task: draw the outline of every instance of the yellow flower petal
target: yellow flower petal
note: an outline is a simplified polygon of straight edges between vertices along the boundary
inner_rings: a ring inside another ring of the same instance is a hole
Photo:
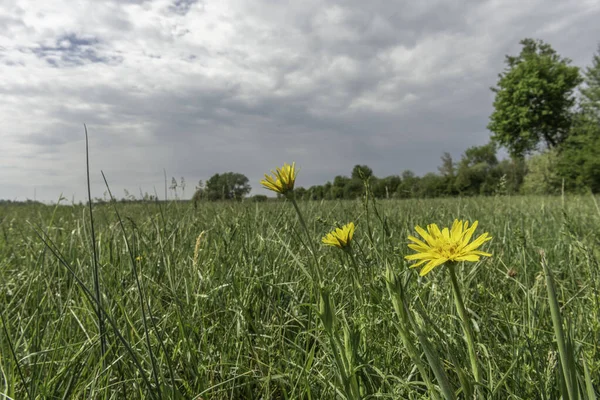
[[[264,174],[266,179],[259,181],[267,189],[283,194],[293,191],[296,177],[295,162],[291,166],[285,163],[283,167],[275,169],[275,171],[271,170],[271,175]]]
[[[322,243],[326,245],[334,246],[340,248],[344,248],[348,246],[352,240],[355,229],[355,225],[352,221],[341,228],[337,228],[322,238]]]
[[[462,235],[463,233],[463,225],[462,221],[459,221],[455,219],[452,226],[451,231],[451,237],[452,241],[458,241]]]
[[[467,229],[465,225],[465,232],[463,236],[463,240],[462,241],[465,246],[470,240],[474,232],[478,225],[478,221],[475,221],[472,226],[468,229]]]
[[[431,260],[426,259],[425,260],[421,260],[418,262],[414,264],[412,264],[411,263],[410,268],[415,268],[420,266],[425,263],[429,262]]]
[[[469,252],[476,249],[480,246],[487,241],[491,240],[491,237],[488,237],[488,233],[485,233],[481,235],[467,246],[463,248],[463,252]]]
[[[416,244],[408,244],[408,247],[413,250],[420,252],[426,252],[430,249],[428,247],[424,246],[420,246]]]
[[[430,234],[433,238],[438,239],[442,237],[442,234],[437,224],[429,224],[427,228]]]
[[[405,259],[409,260],[426,259],[433,259],[437,258],[433,255],[429,253],[415,253],[417,254],[412,254],[405,256]]]
[[[416,245],[427,248],[428,246],[420,240],[418,238],[409,235],[408,238],[409,240],[413,241]]]
[[[419,226],[416,226],[415,229],[431,247],[435,245],[435,241],[433,237],[428,234],[424,229]]]
[[[414,254],[406,255],[404,259],[416,262],[410,266],[415,267],[425,265],[420,272],[421,276],[425,275],[438,266],[450,261],[455,262],[478,262],[482,256],[488,257],[492,254],[478,250],[479,247],[491,239],[488,233],[484,233],[471,242],[471,240],[478,225],[476,220],[471,226],[468,221],[463,221],[455,219],[451,227],[444,227],[441,231],[437,224],[428,224],[426,230],[417,225],[415,228],[416,232],[425,240],[423,241],[413,236],[408,236],[409,242],[408,247],[416,252]]]
[[[440,258],[440,259],[433,260],[428,263],[420,272],[419,276],[424,276],[428,273],[434,268],[440,265],[441,265],[448,260],[444,258]]]
[[[471,251],[468,253],[483,256],[490,257],[493,255],[490,253],[485,252],[481,251]]]
[[[450,233],[448,228],[443,228],[442,233],[442,237],[446,240],[450,240]]]

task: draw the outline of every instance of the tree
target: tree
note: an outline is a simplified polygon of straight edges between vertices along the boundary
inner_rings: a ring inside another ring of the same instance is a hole
[[[558,175],[556,166],[558,159],[556,150],[549,150],[543,153],[535,155],[527,160],[527,173],[524,178],[523,184],[521,188],[522,193],[527,194],[554,194],[559,193],[561,185],[561,180]]]
[[[600,122],[600,44],[598,46],[597,54],[593,56],[592,65],[586,68],[584,75],[584,80],[586,87],[581,89],[582,99],[582,108],[588,113],[595,117]]]
[[[582,81],[578,67],[569,65],[571,60],[559,56],[551,46],[540,40],[524,39],[520,43],[523,47],[518,57],[506,56],[507,69],[499,75],[498,88],[490,88],[496,95],[488,129],[493,132],[492,139],[509,150],[511,155],[521,157],[536,150],[542,141],[548,148],[557,147],[565,140],[570,128],[572,120],[571,110],[575,102],[573,91]]]
[[[590,111],[579,114],[574,123],[573,132],[565,142],[561,148],[556,165],[559,176],[565,179],[565,188],[570,191],[575,191],[580,192],[590,190],[594,193],[600,192],[600,143],[600,120],[594,115]]]
[[[319,185],[315,185],[310,187],[307,192],[308,199],[313,200],[322,200],[324,197],[324,190],[323,186]]]
[[[494,142],[491,142],[483,146],[473,146],[467,149],[458,165],[455,183],[455,187],[458,192],[465,195],[491,194],[495,191],[499,178],[495,173],[498,162],[496,155],[496,146]]]
[[[401,181],[396,190],[396,197],[401,198],[409,198],[414,197],[418,189],[419,179],[411,170],[405,170],[401,176]]]
[[[364,191],[364,183],[358,179],[352,178],[345,183],[344,190],[344,199],[355,199],[363,195]]]
[[[438,169],[438,170],[442,176],[447,177],[454,177],[455,173],[455,168],[454,163],[452,157],[448,152],[444,152],[441,158],[442,162],[442,164]]]
[[[498,180],[497,185],[495,185],[495,194],[507,195],[508,194],[515,194],[519,192],[525,176],[526,174],[526,164],[524,158],[503,159],[494,169],[493,175],[499,177]]]
[[[370,178],[373,174],[373,170],[369,167],[366,165],[355,165],[352,171],[351,176],[352,179],[362,180]]]
[[[590,190],[595,193],[600,192],[600,142],[600,45],[597,54],[593,56],[592,65],[586,68],[584,76],[585,87],[581,89],[580,111],[574,118],[570,135],[560,148],[556,165],[560,176],[565,179],[565,188],[570,191],[585,191]]]
[[[420,198],[429,198],[438,197],[443,195],[445,191],[445,182],[443,177],[434,173],[428,173],[419,180],[416,192],[416,196]]]
[[[296,198],[297,199],[305,199],[305,198],[307,195],[307,189],[306,189],[303,187],[296,187],[294,190]]]
[[[455,184],[455,176],[456,168],[453,161],[452,156],[448,152],[444,152],[441,158],[443,164],[437,168],[444,180],[445,194],[451,195],[455,192],[454,188]]]
[[[372,186],[373,195],[377,198],[389,198],[396,193],[398,188],[401,183],[401,179],[398,175],[393,175],[387,177],[376,180]]]
[[[332,191],[333,187],[332,183],[328,181],[322,187],[322,199],[325,199],[330,200],[334,198],[333,195]]]
[[[339,175],[334,178],[333,185],[329,191],[329,199],[343,199],[344,197],[345,189],[351,179],[346,176]]]
[[[192,199],[194,206],[194,208],[197,208],[198,202],[204,198],[205,198],[205,189],[204,184],[202,180],[199,180],[198,184],[196,185],[194,195],[193,193]]]
[[[204,190],[206,197],[210,200],[240,200],[251,191],[248,178],[243,174],[231,172],[227,172],[222,174],[215,174],[206,182],[206,186]]]
[[[255,195],[250,199],[254,202],[266,202],[268,199],[269,198],[265,195],[259,194]]]

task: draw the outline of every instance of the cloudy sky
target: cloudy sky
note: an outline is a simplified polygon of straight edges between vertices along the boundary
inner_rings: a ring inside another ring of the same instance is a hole
[[[84,122],[89,130],[93,197],[102,197],[105,190],[100,171],[104,171],[116,197],[123,197],[125,187],[131,192],[164,193],[163,168],[169,177],[185,177],[188,197],[198,181],[218,172],[239,171],[250,178],[254,193],[265,193],[257,182],[265,171],[292,160],[301,168],[298,184],[304,186],[322,183],[340,174],[348,175],[355,164],[368,164],[378,176],[397,174],[408,168],[420,174],[436,170],[444,150],[458,158],[468,146],[485,144],[490,136],[486,129],[494,94],[489,90],[504,67],[504,55],[520,52],[519,40],[525,37],[542,38],[577,66],[588,66],[600,40],[600,2],[596,0],[477,0],[457,1],[319,0],[0,0],[0,199],[57,200],[61,193],[69,199],[86,199]]]

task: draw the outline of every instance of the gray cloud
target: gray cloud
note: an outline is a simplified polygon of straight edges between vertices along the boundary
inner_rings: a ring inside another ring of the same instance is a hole
[[[38,57],[44,60],[54,68],[80,66],[89,63],[100,63],[117,64],[122,61],[122,57],[114,56],[103,56],[96,47],[101,43],[98,39],[93,37],[81,37],[76,34],[71,33],[62,35],[56,38],[54,45],[39,44],[29,49],[21,49],[24,51],[30,51]]]
[[[169,10],[177,14],[185,16],[190,10],[195,5],[199,4],[198,0],[174,0],[172,4],[170,5]]]
[[[435,171],[444,150],[458,158],[467,147],[486,143],[489,137],[486,127],[494,96],[490,90],[504,66],[504,54],[518,54],[520,38],[542,38],[580,67],[589,64],[600,37],[600,5],[595,1],[468,1],[396,2],[328,1],[313,0],[304,2],[156,0],[119,2],[79,2],[75,8],[67,0],[56,0],[56,7],[0,5],[0,25],[8,27],[0,42],[0,76],[9,78],[0,82],[0,139],[6,144],[0,152],[0,198],[30,197],[34,186],[49,201],[61,194],[85,198],[83,123],[89,125],[94,189],[98,196],[104,192],[99,170],[104,170],[119,197],[125,187],[134,193],[162,188],[164,167],[169,175],[187,178],[189,196],[192,184],[217,172],[236,171],[246,173],[258,193],[260,176],[277,165],[295,160],[301,168],[299,184],[307,187],[349,173],[354,163],[369,164],[381,177],[411,169],[419,174]]]

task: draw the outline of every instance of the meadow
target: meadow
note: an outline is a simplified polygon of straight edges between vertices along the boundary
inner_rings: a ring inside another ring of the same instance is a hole
[[[595,399],[600,392],[600,211],[597,198],[590,196],[544,197],[494,197],[411,200],[298,201],[306,229],[290,201],[250,202],[200,202],[196,209],[191,202],[150,202],[94,205],[92,220],[87,207],[74,205],[5,205],[0,210],[0,398],[17,399],[426,399],[463,398],[508,399]],[[458,263],[456,275],[473,335],[479,379],[475,377],[461,315],[457,312],[448,267],[441,265],[422,278],[404,257],[414,252],[406,246],[417,225],[450,226],[455,219],[479,221],[477,233],[489,232],[493,239],[482,248],[493,255],[472,263]],[[346,251],[320,243],[324,234],[351,221],[357,225],[350,248]],[[101,297],[99,319],[96,296]]]

